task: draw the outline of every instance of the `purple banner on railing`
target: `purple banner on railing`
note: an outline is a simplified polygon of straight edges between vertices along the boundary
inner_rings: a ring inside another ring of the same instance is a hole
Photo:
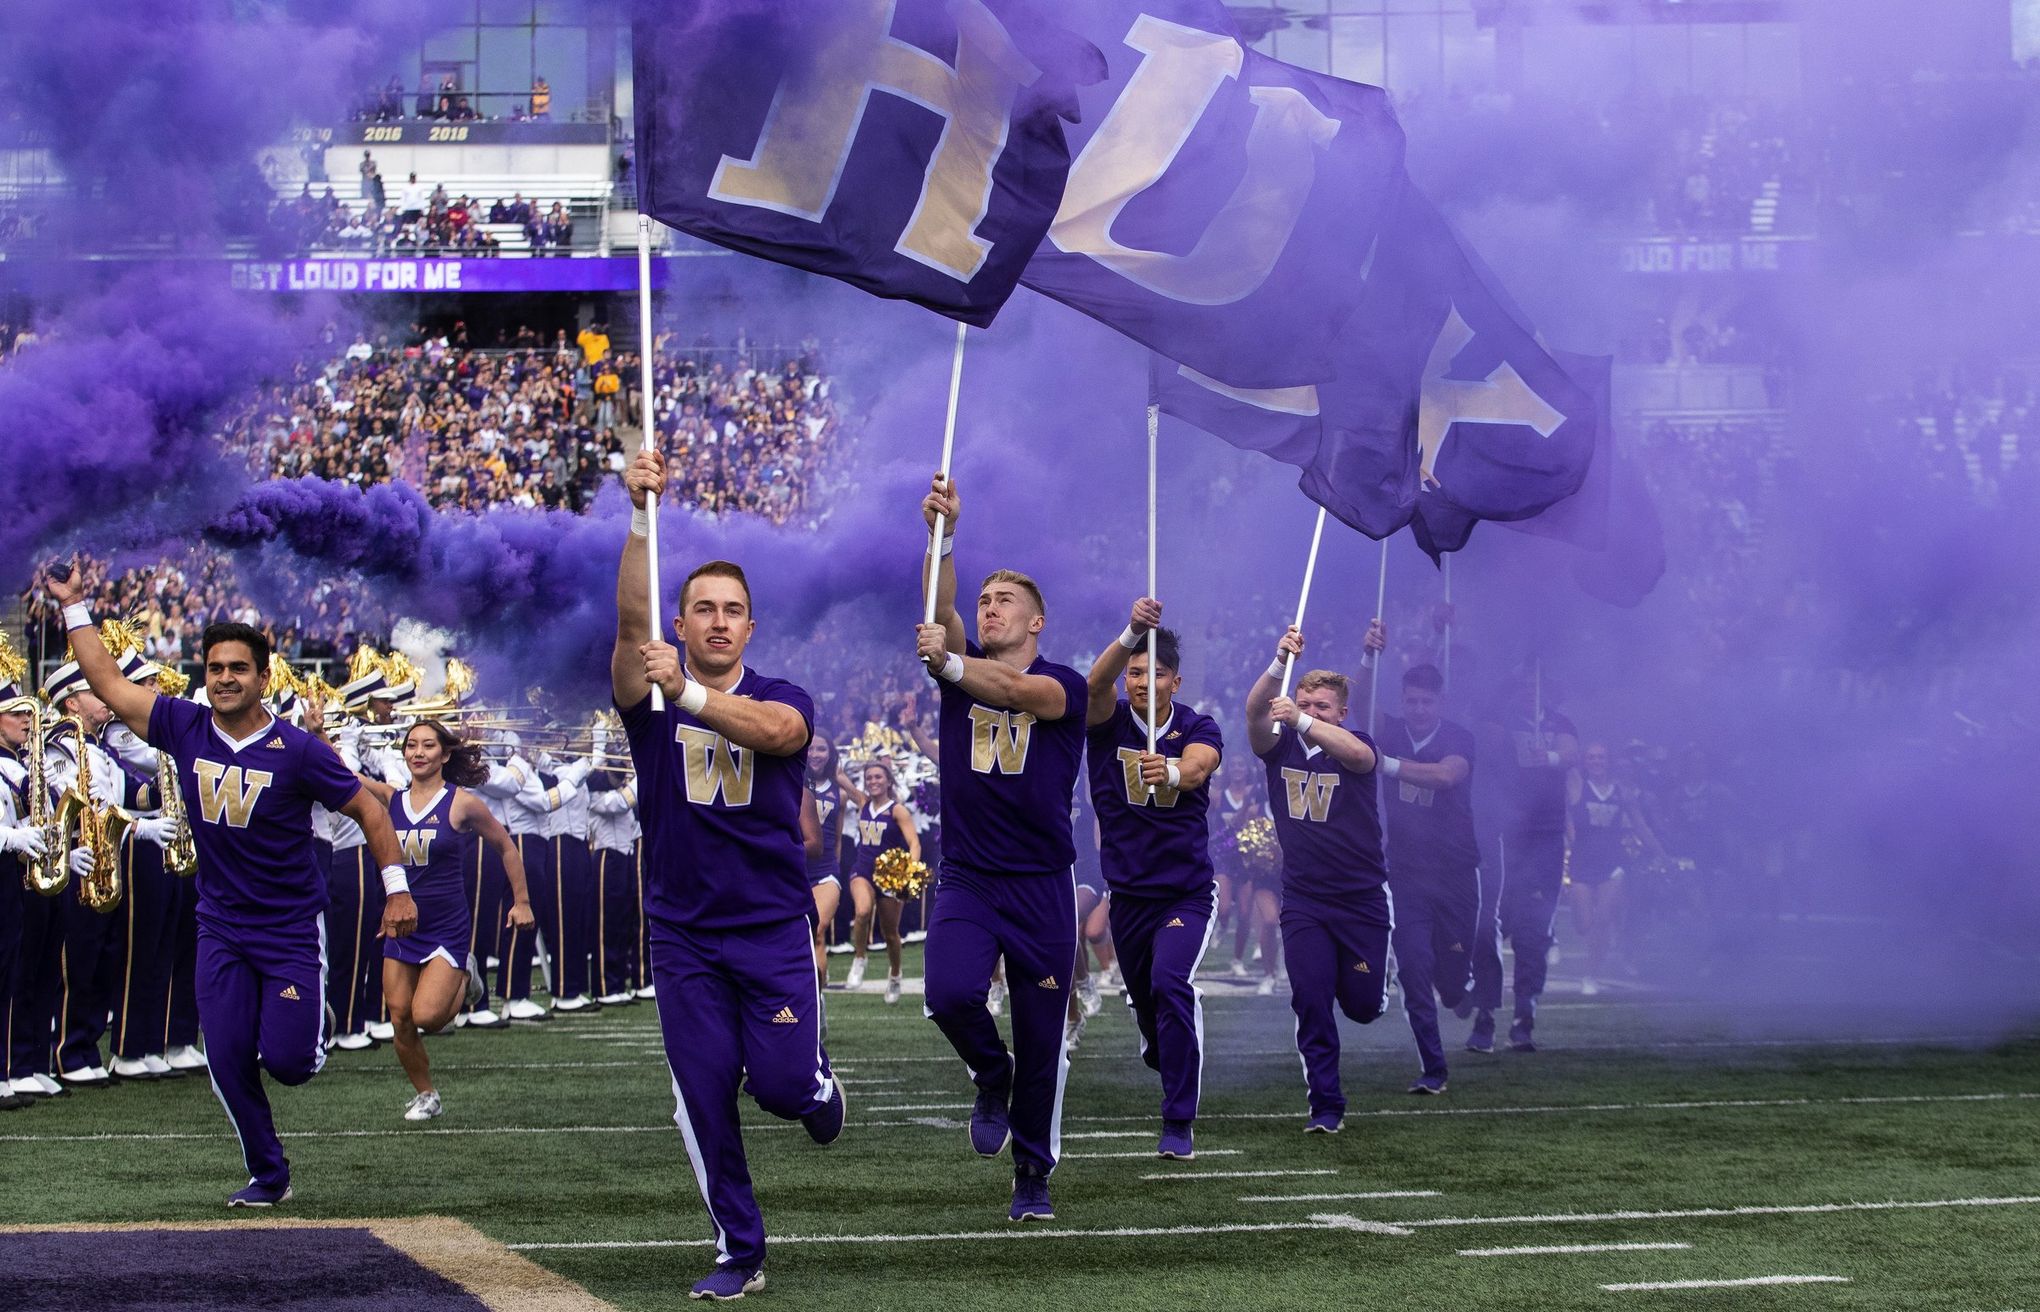
[[[570,258],[386,259],[355,257],[273,261],[233,261],[230,266],[231,285],[238,290],[281,293],[326,291],[363,293],[620,292],[637,288],[637,268],[635,256]],[[653,262],[654,287],[664,285],[663,261]]]

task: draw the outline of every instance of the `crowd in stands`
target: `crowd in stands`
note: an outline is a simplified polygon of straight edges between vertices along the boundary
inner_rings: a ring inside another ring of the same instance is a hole
[[[288,253],[349,252],[382,256],[488,258],[502,253],[498,231],[506,226],[520,231],[532,254],[558,256],[572,252],[576,224],[562,201],[538,205],[518,194],[484,204],[470,195],[450,194],[442,184],[428,189],[412,177],[392,202],[378,173],[364,191],[368,199],[356,207],[341,201],[330,184],[319,194],[308,181],[297,196],[276,201],[269,213],[269,241]]]
[[[535,76],[527,93],[467,91],[453,74],[443,74],[435,80],[429,71],[422,74],[416,92],[407,95],[402,77],[393,74],[381,87],[362,94],[349,114],[352,120],[393,124],[409,118],[421,121],[464,122],[490,121],[543,122],[553,119],[553,90],[544,75]],[[506,111],[490,113],[491,106],[506,100],[512,101]]]

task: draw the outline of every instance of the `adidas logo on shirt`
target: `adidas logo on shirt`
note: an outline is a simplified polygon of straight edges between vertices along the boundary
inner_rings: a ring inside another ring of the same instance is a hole
[[[265,745],[265,749],[280,750],[285,750],[285,745],[281,738],[271,738]]]
[[[300,996],[293,983],[286,986],[278,996],[284,1000],[296,1001],[300,1000]]]
[[[1185,927],[1185,922],[1179,917],[1174,917],[1165,926],[1165,928]]]
[[[1371,973],[1371,969],[1366,961],[1362,960],[1355,963],[1354,970],[1359,973]]]
[[[789,1007],[782,1007],[778,1013],[772,1017],[772,1024],[798,1024],[798,1019]]]
[[[1044,978],[1038,982],[1038,987],[1043,989],[1052,990],[1058,990],[1059,986],[1054,976],[1044,977]]]

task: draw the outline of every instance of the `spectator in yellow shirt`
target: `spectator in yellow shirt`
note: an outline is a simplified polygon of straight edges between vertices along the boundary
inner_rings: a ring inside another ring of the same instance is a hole
[[[576,340],[583,354],[584,362],[591,369],[607,357],[611,346],[605,323],[597,322],[582,330]]]
[[[535,120],[544,120],[549,119],[550,104],[552,93],[548,82],[541,75],[534,79],[531,90],[529,107],[530,117]]]

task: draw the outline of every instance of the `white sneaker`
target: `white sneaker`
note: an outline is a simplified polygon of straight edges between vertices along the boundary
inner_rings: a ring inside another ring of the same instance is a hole
[[[1247,965],[1241,958],[1236,956],[1231,960],[1230,973],[1233,978],[1243,980],[1249,977]]]
[[[526,998],[510,1002],[504,1010],[503,1014],[512,1020],[530,1020],[545,1019],[548,1014],[547,1009]]]
[[[61,1079],[66,1083],[76,1086],[93,1086],[107,1084],[111,1078],[105,1067],[94,1065],[88,1067],[62,1072]]]
[[[468,1026],[482,1028],[495,1028],[508,1024],[505,1019],[492,1010],[484,1008],[470,1013],[468,1017]]]
[[[902,993],[902,978],[897,975],[889,975],[886,985],[884,999],[886,1005],[891,1006],[899,1004]]]
[[[1002,1015],[1006,999],[1007,991],[1005,984],[1000,981],[993,981],[988,988],[987,1009],[992,1016]]]
[[[1066,1022],[1065,1033],[1065,1045],[1066,1051],[1074,1052],[1079,1046],[1088,1023],[1088,1017],[1080,1012],[1077,1017]]]
[[[164,1059],[171,1068],[177,1070],[205,1069],[208,1064],[207,1059],[201,1050],[192,1045],[182,1045],[167,1052]]]
[[[367,1036],[379,1042],[389,1042],[394,1040],[394,1027],[392,1023],[386,1021],[369,1023],[366,1027]]]
[[[861,957],[854,957],[846,978],[844,988],[854,990],[861,986],[864,980],[867,969],[867,958]]]
[[[585,995],[577,995],[569,998],[555,999],[552,1005],[554,1011],[571,1013],[592,1009],[595,1005],[594,1001]]]
[[[116,1058],[111,1065],[111,1073],[124,1079],[156,1079],[157,1073],[152,1071],[144,1059],[126,1059]]]
[[[653,999],[656,995],[655,986],[650,983],[636,990],[636,996],[640,999]]]
[[[601,996],[598,1000],[602,1005],[607,1006],[627,1005],[635,1000],[635,996],[633,992],[626,990],[619,992]]]
[[[1274,976],[1264,974],[1256,988],[1257,995],[1263,997],[1272,996],[1275,990],[1276,981]]]
[[[435,1118],[442,1114],[442,1106],[440,1098],[436,1091],[427,1091],[418,1094],[408,1103],[403,1114],[404,1119],[408,1121],[423,1121]]]
[[[1598,996],[1601,990],[1596,981],[1591,977],[1585,977],[1582,981],[1581,995],[1589,997]]]
[[[347,1051],[355,1051],[371,1049],[376,1045],[376,1040],[363,1030],[336,1036],[332,1045],[336,1049]]]
[[[1083,1018],[1087,1019],[1097,1014],[1103,1008],[1097,975],[1088,974],[1076,985]]]
[[[177,1074],[160,1055],[151,1054],[144,1056],[141,1060],[152,1076],[160,1077]]]

